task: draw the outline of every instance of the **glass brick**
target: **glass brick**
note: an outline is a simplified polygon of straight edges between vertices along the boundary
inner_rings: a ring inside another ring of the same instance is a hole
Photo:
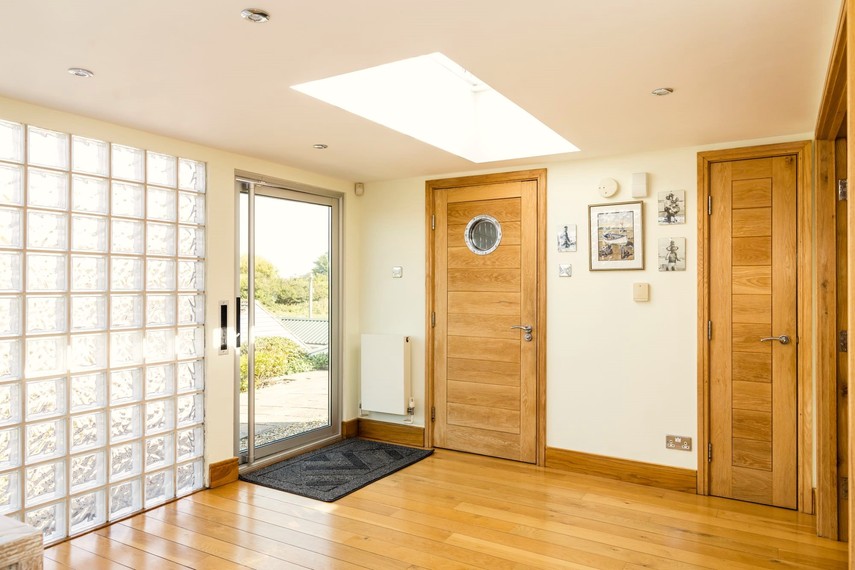
[[[178,329],[176,344],[176,358],[181,359],[200,358],[204,356],[204,329],[200,327],[184,328]]]
[[[130,220],[114,219],[111,221],[112,231],[112,242],[111,249],[113,253],[144,254],[144,226],[142,222]]]
[[[105,176],[109,175],[109,144],[103,141],[76,136],[72,136],[72,171]]]
[[[0,426],[18,423],[21,421],[21,408],[20,387],[18,383],[6,383],[0,385]]]
[[[43,540],[45,544],[64,538],[66,536],[65,521],[65,503],[57,503],[51,505],[32,510],[27,512],[24,518],[24,522],[42,531],[43,536]]]
[[[26,300],[27,312],[27,334],[65,333],[67,329],[66,322],[66,296],[28,296]]]
[[[142,185],[112,181],[112,200],[111,207],[113,215],[136,218],[142,218],[144,215],[144,190]]]
[[[20,466],[20,452],[19,448],[20,436],[20,429],[16,427],[3,430],[0,430],[0,470],[3,470]]]
[[[109,182],[104,179],[78,175],[72,175],[72,210],[82,212],[98,214],[107,214],[109,211]]]
[[[179,192],[179,212],[178,221],[182,223],[201,225],[205,223],[205,196],[201,194],[183,192]]]
[[[120,328],[141,328],[143,325],[143,295],[113,295],[111,298],[111,327],[115,329]]]
[[[176,217],[176,200],[175,191],[152,187],[147,187],[147,218],[155,220],[171,221],[175,221]]]
[[[175,263],[173,260],[148,258],[147,262],[146,281],[147,289],[153,291],[171,291],[175,289]]]
[[[66,422],[62,420],[51,421],[26,425],[26,436],[25,453],[26,463],[30,464],[63,456],[66,450],[65,445],[65,430]]]
[[[21,378],[21,341],[16,339],[12,340],[0,340],[0,381],[16,379]]]
[[[151,366],[146,367],[146,397],[150,399],[172,395],[174,392],[174,365],[170,364]]]
[[[83,296],[75,295],[71,295],[71,330],[74,332],[104,330],[107,325],[107,305],[106,296],[98,295],[87,295]]]
[[[60,254],[28,253],[26,258],[27,266],[27,288],[29,292],[65,292],[67,284],[67,277],[66,272],[67,256]]]
[[[61,498],[64,493],[64,462],[59,462],[36,466],[26,469],[25,474],[25,502],[27,506],[31,506],[56,499]]]
[[[179,187],[184,190],[190,190],[198,192],[205,192],[206,188],[206,167],[205,163],[181,158],[179,161]]]
[[[141,418],[139,405],[132,405],[132,406],[111,409],[111,423],[110,442],[115,443],[131,439],[138,439],[141,435]]]
[[[22,287],[22,254],[17,252],[0,252],[0,292],[20,292]]]
[[[21,509],[19,486],[19,474],[16,470],[11,472],[0,473],[0,515],[4,515]]]
[[[146,362],[161,362],[175,359],[175,334],[173,329],[154,329],[146,332],[145,347],[145,358]]]
[[[165,434],[159,436],[147,439],[145,443],[145,468],[149,471],[169,466],[174,463],[173,434]]]
[[[27,338],[26,343],[26,361],[25,375],[29,378],[52,375],[64,374],[67,370],[66,361],[66,351],[68,344],[67,337],[45,337]]]
[[[26,417],[27,421],[64,414],[66,409],[65,394],[65,381],[62,377],[44,380],[26,382]]]
[[[202,360],[176,363],[177,371],[177,388],[178,392],[201,391],[204,387],[204,368]]]
[[[99,334],[73,335],[70,340],[70,358],[69,367],[72,372],[76,372],[107,368],[107,362],[106,356],[107,348],[107,338],[105,333]]]
[[[23,181],[23,169],[21,166],[5,164],[0,164],[0,204],[20,206],[24,204]]]
[[[29,168],[27,180],[27,202],[28,206],[65,210],[68,206],[68,177],[66,173]]]
[[[71,417],[71,451],[74,453],[104,446],[107,440],[106,431],[106,416],[105,411]]]
[[[117,144],[112,144],[112,177],[122,179],[136,181],[144,181],[144,150]]]
[[[185,426],[203,422],[203,400],[201,394],[190,394],[188,395],[178,396],[176,400],[177,406],[177,420],[179,426]]]
[[[106,373],[101,372],[72,376],[70,380],[70,410],[72,413],[94,409],[103,408],[106,404]]]
[[[107,257],[98,256],[71,255],[71,269],[72,277],[71,290],[77,292],[102,292],[106,290],[107,286]]]
[[[205,287],[204,278],[204,264],[201,262],[178,260],[178,289],[186,291],[203,291]]]
[[[72,535],[78,534],[103,524],[106,522],[106,496],[105,491],[100,490],[94,492],[72,497],[69,501],[69,519],[70,523],[69,534]]]
[[[141,291],[143,287],[143,262],[141,258],[134,258],[112,257],[111,288],[115,291]]]
[[[105,454],[103,450],[78,455],[70,459],[71,469],[70,492],[75,493],[103,485],[106,481],[106,475]]]
[[[184,461],[202,456],[204,451],[204,439],[203,430],[200,426],[184,430],[177,431],[178,451],[178,461]]]
[[[176,470],[176,496],[183,496],[203,487],[202,462],[199,460],[179,466]]]
[[[21,248],[23,244],[22,210],[15,208],[0,208],[0,247],[7,248]]]
[[[31,164],[66,170],[68,169],[69,151],[69,136],[65,133],[57,132],[30,126],[28,130],[28,163]]]
[[[109,493],[109,519],[114,520],[128,515],[140,510],[142,508],[140,480],[133,480],[111,487]]]
[[[178,324],[186,325],[203,324],[205,307],[203,295],[187,294],[178,295]]]
[[[176,229],[174,225],[170,224],[155,223],[149,222],[147,225],[147,254],[152,255],[159,255],[174,256],[176,252]]]
[[[114,481],[132,476],[137,475],[141,472],[141,451],[139,441],[115,446],[110,449],[110,458],[109,477],[110,481]]]
[[[6,121],[0,121],[0,160],[4,160],[14,162],[22,162],[24,157],[24,130],[23,125]]]
[[[107,252],[108,232],[108,222],[106,218],[102,217],[79,215],[73,215],[71,227],[71,249],[76,251]]]
[[[201,258],[205,256],[205,230],[202,228],[186,226],[179,226],[178,233],[178,255],[182,257],[192,257]]]
[[[174,403],[170,400],[154,400],[146,403],[145,430],[146,435],[150,435],[159,433],[170,430],[174,427]]]
[[[138,364],[141,364],[143,360],[143,333],[140,331],[130,331],[128,332],[115,332],[111,333],[110,360],[111,367],[116,368]]]
[[[68,219],[66,214],[29,210],[27,217],[27,246],[32,249],[67,250]]]
[[[176,297],[173,295],[146,295],[146,302],[147,306],[146,315],[146,322],[147,326],[157,326],[176,325],[175,308]]]
[[[171,470],[146,475],[144,479],[145,497],[144,508],[150,508],[174,497],[173,482],[173,478]]]
[[[142,397],[143,388],[142,373],[142,369],[130,369],[111,372],[111,385],[110,400],[111,404],[121,404],[139,401]]]
[[[149,151],[147,153],[147,183],[161,186],[176,187],[177,172],[176,157]]]
[[[20,335],[22,326],[21,297],[0,297],[0,336],[5,336]]]

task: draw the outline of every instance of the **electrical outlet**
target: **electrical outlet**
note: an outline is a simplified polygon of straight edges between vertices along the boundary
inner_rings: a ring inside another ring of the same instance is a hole
[[[692,438],[683,436],[666,435],[666,448],[687,451],[692,451]]]

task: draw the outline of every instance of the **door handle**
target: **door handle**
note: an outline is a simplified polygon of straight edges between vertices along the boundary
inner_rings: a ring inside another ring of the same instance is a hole
[[[789,344],[791,340],[789,336],[785,335],[774,337],[765,337],[760,339],[761,343],[762,342],[777,340],[783,345]]]
[[[532,339],[532,332],[533,328],[529,325],[515,325],[510,327],[513,329],[520,329],[525,333],[523,339],[529,343]]]

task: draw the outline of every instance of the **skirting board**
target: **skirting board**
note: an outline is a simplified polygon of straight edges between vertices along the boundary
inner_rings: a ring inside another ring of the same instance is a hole
[[[547,447],[545,467],[619,480],[632,483],[695,494],[697,490],[697,472],[693,470],[596,455],[556,448]]]
[[[342,421],[341,432],[342,438],[345,439],[357,437],[358,433],[358,418],[354,418],[354,419]]]
[[[213,488],[228,484],[238,480],[239,470],[239,459],[235,457],[215,463],[209,465],[209,487]]]
[[[364,438],[410,446],[420,447],[424,446],[424,427],[404,425],[359,418],[358,421],[358,435]]]

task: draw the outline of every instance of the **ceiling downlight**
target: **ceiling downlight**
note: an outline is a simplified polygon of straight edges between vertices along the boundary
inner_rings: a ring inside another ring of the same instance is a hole
[[[651,91],[651,94],[658,96],[665,96],[669,95],[674,92],[674,88],[665,87],[661,87],[655,89]]]
[[[262,10],[256,9],[245,9],[240,12],[242,18],[254,23],[264,23],[270,21],[270,15],[266,12]]]
[[[94,76],[94,72],[87,69],[75,67],[72,67],[67,70],[71,75],[82,78],[90,78]]]

